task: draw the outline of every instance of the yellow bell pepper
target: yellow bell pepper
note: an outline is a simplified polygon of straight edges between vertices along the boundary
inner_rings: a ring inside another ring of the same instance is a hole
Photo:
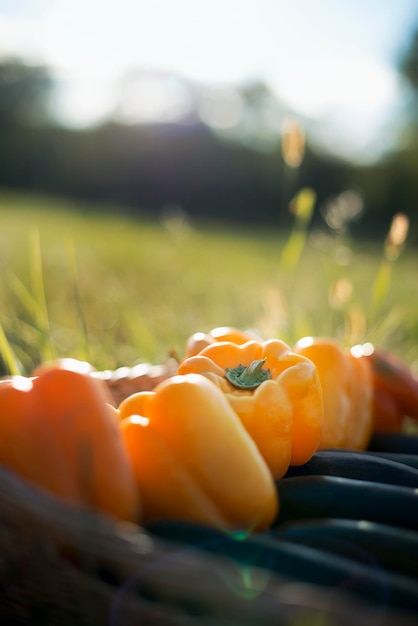
[[[120,428],[131,459],[142,501],[144,520],[151,520],[160,518],[196,521],[221,528],[247,532],[266,529],[273,523],[278,511],[278,498],[273,479],[260,453],[222,392],[208,379],[198,374],[174,376],[161,383],[151,392],[139,392],[128,397],[118,407],[121,419]]]
[[[321,437],[323,416],[321,388],[315,365],[308,359],[292,352],[288,345],[279,340],[273,339],[265,342],[249,341],[240,344],[229,341],[216,341],[205,347],[198,355],[187,358],[179,365],[178,374],[185,374],[193,372],[202,374],[214,382],[225,395],[229,403],[239,416],[246,429],[253,439],[270,469],[275,479],[282,478],[290,465],[299,465],[307,462],[316,450]]]
[[[344,348],[335,339],[306,337],[297,342],[293,351],[310,359],[316,365],[321,383],[323,393],[324,413],[324,426],[320,443],[320,448],[343,448],[357,450],[365,450],[369,443],[373,427],[373,393],[372,370],[367,360],[356,356],[356,351]]]
[[[226,326],[213,328],[209,333],[197,332],[191,335],[187,340],[184,358],[188,358],[196,355],[207,346],[218,341],[229,341],[233,343],[242,344],[254,338],[250,334],[234,327]]]

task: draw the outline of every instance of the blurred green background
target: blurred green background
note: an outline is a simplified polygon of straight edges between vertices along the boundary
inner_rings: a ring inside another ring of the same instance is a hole
[[[333,334],[346,343],[370,340],[385,344],[416,365],[417,324],[416,249],[418,231],[418,9],[412,1],[391,2],[339,3],[297,1],[289,14],[289,4],[264,2],[195,7],[184,0],[176,8],[160,1],[161,13],[124,0],[118,10],[90,5],[83,11],[78,4],[36,0],[30,11],[25,3],[0,1],[0,284],[3,351],[10,346],[25,372],[41,360],[56,355],[78,355],[105,369],[144,360],[162,361],[171,349],[180,353],[189,333],[225,324],[255,328],[265,335],[278,334],[291,343],[304,334]],[[380,66],[372,55],[371,41],[381,53]]]

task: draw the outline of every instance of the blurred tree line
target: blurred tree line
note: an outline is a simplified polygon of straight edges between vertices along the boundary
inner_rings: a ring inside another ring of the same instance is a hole
[[[170,205],[178,205],[191,216],[219,219],[234,222],[288,225],[293,218],[287,209],[290,198],[302,187],[313,187],[318,197],[316,220],[321,219],[321,207],[347,189],[359,190],[364,200],[365,210],[360,219],[352,224],[352,233],[380,237],[386,233],[393,215],[400,211],[407,213],[411,223],[410,238],[417,240],[418,170],[418,31],[399,64],[399,70],[412,86],[411,112],[398,148],[372,166],[358,166],[316,151],[308,144],[299,168],[289,167],[283,160],[280,143],[273,149],[263,151],[221,136],[199,120],[191,124],[123,124],[112,121],[83,130],[69,130],[53,122],[48,111],[48,97],[53,86],[47,68],[26,65],[17,59],[3,59],[0,64],[0,187],[36,191],[109,204],[123,204],[130,210],[157,212]]]

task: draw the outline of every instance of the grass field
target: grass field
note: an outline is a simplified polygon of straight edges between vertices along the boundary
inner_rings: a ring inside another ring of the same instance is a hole
[[[163,362],[172,349],[181,356],[185,340],[193,332],[223,325],[255,329],[264,337],[277,336],[290,343],[307,334],[335,336],[347,345],[370,340],[393,350],[415,366],[418,362],[418,329],[416,277],[418,254],[406,246],[395,262],[385,257],[383,244],[369,244],[330,234],[325,226],[319,231],[286,233],[193,223],[176,214],[153,220],[129,217],[108,207],[100,213],[87,206],[66,201],[2,193],[0,197],[0,323],[7,340],[2,345],[10,347],[25,374],[39,361],[59,356],[72,356],[89,360],[96,368],[113,368],[142,361]]]

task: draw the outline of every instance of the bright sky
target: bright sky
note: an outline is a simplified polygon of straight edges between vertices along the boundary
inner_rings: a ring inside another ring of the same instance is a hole
[[[309,118],[344,151],[377,150],[386,137],[385,125],[390,115],[401,103],[402,88],[396,69],[396,56],[407,43],[411,33],[418,24],[418,0],[148,0],[120,0],[106,3],[100,0],[0,0],[0,53],[16,52],[32,60],[50,64],[65,81],[66,87],[57,99],[58,115],[72,124],[92,123],[108,112],[114,104],[114,80],[130,68],[141,67],[179,73],[187,78],[230,85],[252,79],[262,79],[301,114]]]

